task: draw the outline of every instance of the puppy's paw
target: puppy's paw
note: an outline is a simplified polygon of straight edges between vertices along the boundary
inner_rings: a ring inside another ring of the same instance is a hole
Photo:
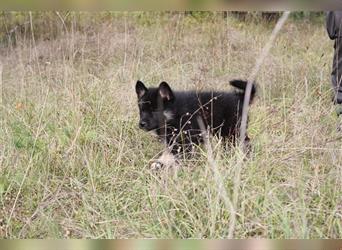
[[[164,167],[163,163],[157,160],[158,161],[153,162],[150,167],[151,167],[151,170],[154,171],[159,171],[163,169]]]
[[[176,157],[172,154],[168,152],[164,152],[160,157],[151,164],[151,170],[154,171],[159,171],[164,169],[173,168],[177,168],[179,165],[179,163]]]

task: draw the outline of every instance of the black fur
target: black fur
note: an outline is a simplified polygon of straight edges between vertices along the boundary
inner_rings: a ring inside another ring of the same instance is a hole
[[[188,151],[192,143],[198,144],[202,142],[202,133],[201,128],[198,122],[198,118],[202,119],[206,129],[208,128],[212,134],[220,136],[225,139],[233,142],[238,135],[243,104],[245,88],[248,82],[240,80],[234,80],[229,83],[239,90],[228,92],[207,92],[185,91],[172,91],[170,87],[166,82],[162,82],[158,88],[148,88],[139,80],[136,85],[136,91],[138,98],[140,117],[139,127],[147,131],[153,131],[169,145],[172,153],[176,154],[182,151]],[[252,85],[251,100],[253,100],[256,92],[255,84]]]

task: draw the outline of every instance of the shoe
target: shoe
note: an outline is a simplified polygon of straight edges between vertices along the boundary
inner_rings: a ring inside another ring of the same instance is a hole
[[[334,101],[333,99],[334,103],[335,104],[342,104],[342,89],[339,89],[336,93],[335,97],[334,95]]]
[[[342,132],[342,104],[338,104],[337,106],[336,104],[336,113],[338,117],[337,131],[340,132]]]
[[[342,103],[338,104],[336,106],[336,112],[337,116],[341,117],[342,119]]]
[[[337,130],[338,132],[342,132],[342,116],[339,116],[338,119]]]

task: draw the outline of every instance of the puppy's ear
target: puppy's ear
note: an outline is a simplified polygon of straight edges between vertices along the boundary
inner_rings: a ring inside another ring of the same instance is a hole
[[[158,89],[159,95],[161,96],[162,100],[168,101],[172,101],[174,99],[174,95],[169,85],[165,82],[161,82]]]
[[[142,83],[139,79],[136,84],[136,87],[135,87],[138,98],[141,98],[147,91],[148,90],[143,83],[143,81]]]

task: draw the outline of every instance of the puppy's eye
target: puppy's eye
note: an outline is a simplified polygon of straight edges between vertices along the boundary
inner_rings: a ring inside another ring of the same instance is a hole
[[[139,101],[138,104],[139,106],[150,105],[151,105],[151,102],[149,101]]]
[[[141,109],[141,111],[146,112],[151,112],[152,110],[152,103],[148,101],[141,101],[140,103],[139,101],[139,106]]]
[[[147,105],[145,104],[141,106],[141,110],[144,112],[151,112],[152,110],[152,109],[151,105]]]

